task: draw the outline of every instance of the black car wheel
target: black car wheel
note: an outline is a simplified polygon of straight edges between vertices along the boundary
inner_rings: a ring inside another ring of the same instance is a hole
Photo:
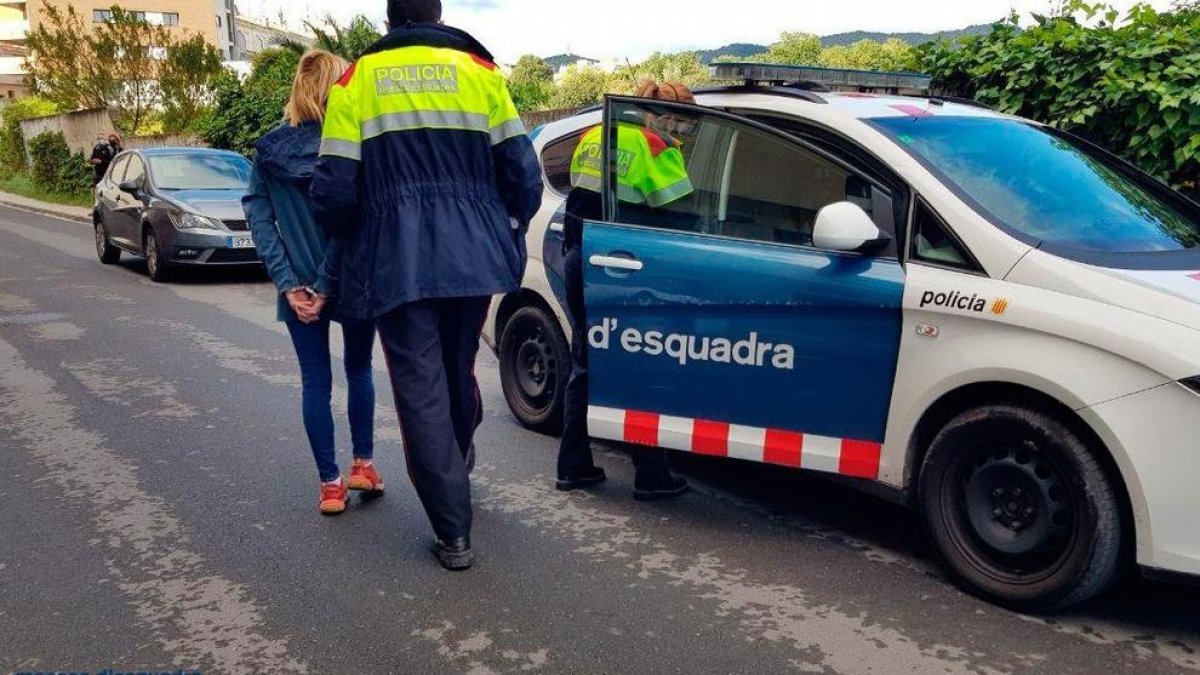
[[[96,251],[99,259],[102,264],[109,265],[119,262],[121,253],[119,249],[112,245],[108,237],[106,229],[102,221],[98,219],[94,227]]]
[[[148,275],[151,280],[157,282],[163,282],[167,280],[169,275],[169,268],[164,258],[162,250],[155,234],[152,229],[148,229],[145,236],[144,248]]]
[[[1083,440],[1071,428],[1054,417],[1019,405],[990,405],[967,411],[947,424],[932,442],[921,471],[919,486],[922,513],[932,541],[962,586],[992,601],[1021,610],[1047,610],[1079,603],[1103,591],[1114,580],[1119,568],[1122,520],[1116,495],[1105,472]]]
[[[562,429],[564,392],[570,372],[570,355],[568,343],[558,324],[549,311],[537,306],[527,306],[516,311],[503,327],[499,348],[501,383],[508,404],[514,415],[523,426],[540,433],[555,434]]]

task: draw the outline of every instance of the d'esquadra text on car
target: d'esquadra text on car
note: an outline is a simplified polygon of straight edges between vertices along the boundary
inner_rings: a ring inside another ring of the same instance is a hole
[[[994,602],[1025,609],[1059,608],[1091,598],[1134,563],[1150,574],[1200,576],[1200,252],[1200,206],[1097,146],[1059,130],[962,101],[893,92],[929,86],[923,76],[732,64],[714,67],[714,75],[744,84],[699,91],[696,106],[622,97],[532,132],[545,172],[547,199],[528,232],[529,262],[520,291],[495,300],[484,335],[498,351],[505,395],[515,416],[530,429],[558,430],[569,360],[562,266],[566,198],[573,189],[600,190],[604,207],[582,226],[590,379],[589,431],[593,437],[837,474],[918,508],[936,548],[959,583]],[[655,207],[627,193],[619,144],[623,125],[683,154],[688,186]],[[602,138],[603,179],[588,187],[571,177],[584,138]],[[820,82],[861,86],[852,93],[830,93]]]

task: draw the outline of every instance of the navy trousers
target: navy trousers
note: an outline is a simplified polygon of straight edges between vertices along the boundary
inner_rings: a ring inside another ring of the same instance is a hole
[[[434,299],[405,304],[378,319],[378,330],[388,366],[410,477],[437,536],[444,540],[470,535],[472,516],[469,475],[474,463],[473,433],[482,421],[482,405],[474,370],[481,332],[491,299],[487,297]]]

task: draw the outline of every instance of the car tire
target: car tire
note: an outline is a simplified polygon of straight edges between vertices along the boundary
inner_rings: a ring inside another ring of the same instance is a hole
[[[101,219],[97,219],[94,226],[96,250],[99,260],[102,264],[111,265],[119,262],[121,255],[121,250],[112,245],[108,237],[106,229]]]
[[[549,311],[539,306],[525,306],[516,311],[503,326],[498,348],[502,389],[511,411],[522,425],[536,432],[553,435],[561,432],[563,421],[564,395],[570,372],[570,349],[566,338],[558,323]]]
[[[1116,578],[1121,561],[1122,519],[1118,497],[1106,473],[1087,443],[1067,424],[1053,416],[1022,405],[986,405],[959,414],[936,435],[923,462],[919,480],[919,503],[929,536],[960,586],[997,604],[1023,611],[1045,611],[1078,604],[1104,591]]]
[[[169,267],[153,229],[147,229],[144,241],[144,249],[146,260],[148,277],[155,282],[161,283],[169,280]]]

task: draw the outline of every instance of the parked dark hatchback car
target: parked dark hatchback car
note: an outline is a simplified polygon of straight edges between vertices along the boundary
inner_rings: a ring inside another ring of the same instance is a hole
[[[252,164],[244,157],[234,152],[195,148],[167,147],[127,151],[117,156],[103,179],[95,189],[94,220],[96,251],[103,264],[115,264],[123,251],[146,258],[149,276],[156,281],[165,281],[174,267],[186,265],[213,266],[261,264],[240,203],[248,188]]]

